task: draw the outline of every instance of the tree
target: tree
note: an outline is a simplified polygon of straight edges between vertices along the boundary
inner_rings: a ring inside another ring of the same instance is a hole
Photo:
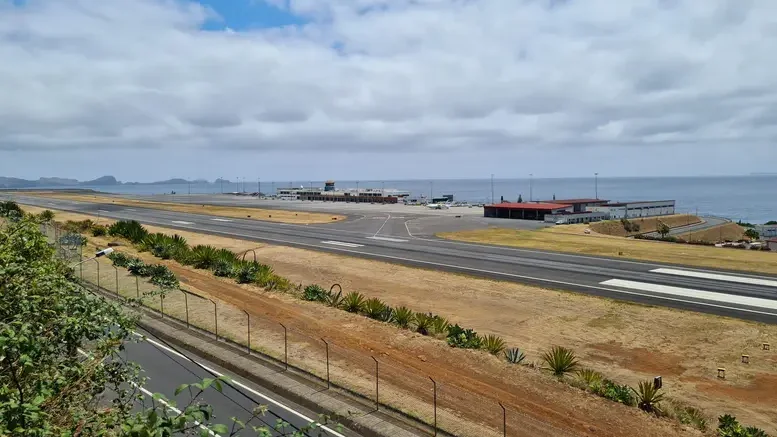
[[[755,229],[749,228],[745,230],[744,235],[746,237],[754,241],[754,240],[758,240],[760,238],[760,234]]]
[[[517,203],[523,203],[522,195],[520,193],[519,196],[517,200]]]
[[[198,399],[205,389],[221,390],[222,379],[207,379],[178,390],[191,388],[191,400],[179,410],[171,410],[159,402],[143,402],[144,396],[140,390],[144,383],[140,367],[123,359],[119,352],[127,341],[140,341],[132,334],[138,319],[125,313],[122,307],[90,292],[75,280],[73,270],[54,257],[55,252],[39,229],[36,218],[26,217],[12,222],[0,230],[0,362],[0,435],[25,437],[77,435],[126,436],[134,437],[209,434],[208,430],[221,435],[235,435],[250,424],[234,421],[231,433],[225,424],[213,424],[211,407]],[[281,420],[274,432],[266,427],[250,427],[260,435],[303,435]],[[264,415],[265,408],[259,406],[253,414]],[[7,213],[16,217],[15,209],[9,208]],[[163,395],[155,394],[154,399],[164,399]],[[137,410],[140,402],[145,408]]]
[[[671,228],[665,223],[661,221],[658,221],[657,226],[657,231],[661,236],[661,238],[666,238],[667,235],[671,232]]]
[[[42,223],[47,223],[51,222],[54,218],[55,214],[50,210],[43,210],[38,216],[39,221]]]
[[[774,220],[770,221],[769,221],[764,224],[766,225],[777,225],[777,221],[772,221]]]

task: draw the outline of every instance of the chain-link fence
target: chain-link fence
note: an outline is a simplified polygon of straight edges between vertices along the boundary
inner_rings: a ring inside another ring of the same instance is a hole
[[[261,317],[231,304],[188,290],[163,290],[145,280],[130,274],[125,268],[117,268],[105,257],[89,259],[91,251],[81,244],[75,245],[58,226],[43,225],[42,230],[56,248],[58,256],[71,262],[84,261],[75,268],[75,275],[84,281],[99,287],[103,292],[129,299],[136,299],[163,318],[173,319],[191,329],[199,329],[221,341],[230,342],[274,361],[281,370],[292,367],[316,377],[324,389],[344,390],[359,396],[377,409],[390,409],[427,424],[433,436],[445,432],[458,436],[475,437],[513,435],[567,435],[562,430],[555,430],[549,425],[516,409],[514,405],[503,407],[494,397],[463,388],[456,381],[456,374],[445,380],[434,380],[413,367],[384,355],[376,356],[310,334],[292,325],[265,316]]]

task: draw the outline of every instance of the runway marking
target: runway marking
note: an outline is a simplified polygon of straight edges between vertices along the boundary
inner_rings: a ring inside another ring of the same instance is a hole
[[[98,212],[109,213],[110,213],[110,211],[104,210],[98,210]]]
[[[406,242],[409,240],[400,239],[396,238],[382,237],[376,236],[366,237],[370,239],[393,242]]]
[[[378,235],[382,230],[385,226],[387,222],[391,219],[391,215],[389,213],[381,227],[377,230],[373,236],[374,237]]]
[[[386,218],[382,216],[373,216],[375,217],[370,217],[370,219],[377,220],[383,220]]]
[[[770,280],[754,278],[712,273],[666,268],[660,268],[651,270],[651,272],[665,274],[715,280],[720,281],[733,282],[754,285],[777,287],[777,280]]]
[[[212,221],[225,222],[232,222],[232,220],[217,218],[215,218],[211,220],[214,220]]]
[[[240,387],[247,391],[292,414],[309,423],[316,423],[330,434],[337,437],[345,437],[344,435],[326,426],[320,424],[312,419],[297,411],[255,390],[236,379],[229,374],[230,383]],[[207,371],[220,377],[225,375],[199,362],[194,360],[187,356],[181,354],[156,341],[141,335],[147,341],[158,348],[163,349],[184,359],[197,364]]]
[[[750,297],[678,287],[618,279],[612,279],[599,283],[605,285],[638,290],[696,299],[742,305],[767,309],[777,310],[777,300]]]
[[[322,243],[327,244],[354,248],[359,247],[363,247],[363,245],[354,243],[343,242],[335,241],[322,241]]]
[[[184,225],[192,225],[194,224],[193,222],[181,221],[176,221],[175,219],[172,223]]]

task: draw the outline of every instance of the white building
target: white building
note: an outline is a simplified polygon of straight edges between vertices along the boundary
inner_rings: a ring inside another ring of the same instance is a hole
[[[588,211],[605,213],[612,220],[616,220],[624,218],[630,219],[635,218],[650,217],[675,214],[675,200],[668,200],[666,201],[621,202],[617,203],[609,203],[605,205],[597,206],[590,206],[585,209]]]

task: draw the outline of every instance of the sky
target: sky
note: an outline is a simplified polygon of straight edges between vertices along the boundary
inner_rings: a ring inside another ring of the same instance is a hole
[[[773,62],[777,47],[777,2],[769,0],[139,0],[0,0],[0,176],[31,178],[53,176],[89,179],[108,174],[125,181],[149,181],[171,178],[260,177],[264,180],[323,179],[483,178],[587,176],[597,172],[603,176],[726,175],[777,171],[777,76]]]

